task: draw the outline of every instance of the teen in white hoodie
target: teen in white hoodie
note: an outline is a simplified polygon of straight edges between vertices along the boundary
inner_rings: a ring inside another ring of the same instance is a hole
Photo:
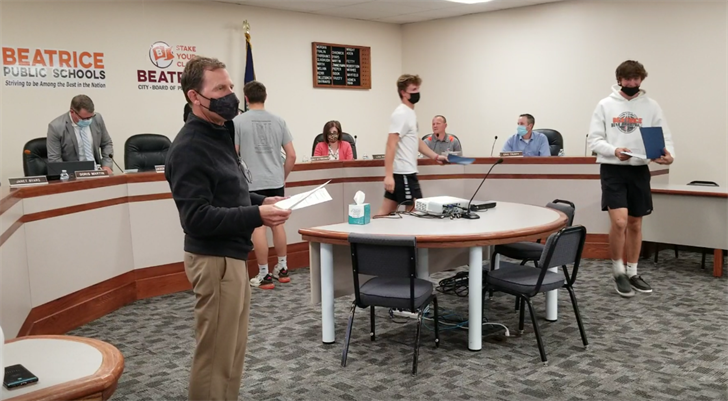
[[[657,102],[647,97],[645,91],[638,88],[648,75],[642,64],[628,59],[616,69],[617,84],[612,87],[613,93],[599,102],[592,117],[588,139],[590,148],[597,153],[597,162],[601,164],[600,170],[602,191],[602,210],[609,212],[611,223],[609,242],[616,290],[623,297],[634,297],[634,290],[647,293],[652,292],[652,288],[636,273],[642,238],[641,226],[642,217],[652,212],[652,201],[650,183],[649,160],[629,156],[623,152],[646,154],[639,127],[662,127],[665,143],[664,155],[652,161],[661,164],[672,164],[674,148],[669,127]]]

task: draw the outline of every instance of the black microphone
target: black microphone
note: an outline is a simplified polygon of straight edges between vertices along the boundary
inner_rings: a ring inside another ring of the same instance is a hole
[[[588,146],[588,135],[590,134],[586,134],[585,145],[585,157],[588,156],[588,150],[587,152]]]
[[[497,141],[498,138],[497,134],[494,138],[494,142],[493,142],[490,154],[491,158],[493,155],[494,147]],[[501,160],[502,162],[502,159]]]
[[[476,190],[469,201],[467,210],[462,217],[469,219],[478,219],[481,217],[471,211],[471,205],[473,200],[492,170],[495,166],[504,162],[504,158],[500,158],[492,165],[487,173]]]
[[[124,171],[116,162],[113,157],[113,154],[109,154],[109,158],[113,160],[112,161],[123,174]],[[113,166],[112,169],[113,171]]]
[[[357,140],[357,135],[354,135],[354,143],[356,146]]]

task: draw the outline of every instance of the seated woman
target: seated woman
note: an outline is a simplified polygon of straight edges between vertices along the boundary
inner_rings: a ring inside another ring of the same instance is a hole
[[[326,123],[323,130],[325,141],[317,144],[314,151],[314,156],[328,156],[330,160],[353,160],[353,152],[350,143],[342,140],[342,131],[340,123],[332,120]]]

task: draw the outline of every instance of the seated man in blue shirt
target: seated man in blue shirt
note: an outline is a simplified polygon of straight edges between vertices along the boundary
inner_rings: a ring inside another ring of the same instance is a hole
[[[518,120],[517,133],[509,138],[503,147],[502,152],[523,152],[523,156],[551,156],[550,150],[547,137],[543,134],[533,130],[535,119],[531,114],[521,114]]]

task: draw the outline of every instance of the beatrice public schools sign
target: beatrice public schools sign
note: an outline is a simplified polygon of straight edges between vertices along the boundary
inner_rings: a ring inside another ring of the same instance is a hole
[[[7,87],[26,88],[76,88],[80,89],[95,88],[106,88],[106,73],[104,61],[104,53],[87,50],[65,50],[45,48],[2,47],[3,85]]]

